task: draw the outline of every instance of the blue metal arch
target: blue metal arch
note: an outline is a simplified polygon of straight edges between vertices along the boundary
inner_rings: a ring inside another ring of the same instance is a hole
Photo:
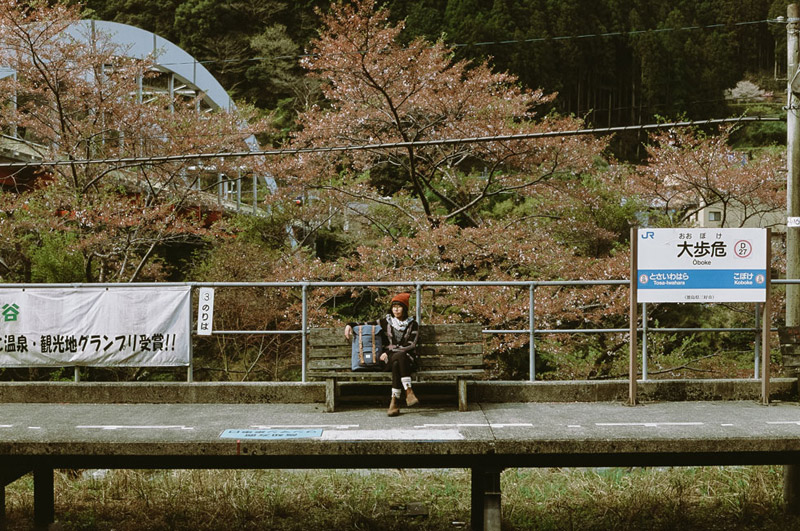
[[[155,67],[162,72],[172,74],[182,83],[201,93],[204,100],[212,109],[231,110],[236,107],[224,88],[204,66],[191,55],[170,41],[146,30],[115,22],[88,20],[82,20],[70,26],[65,32],[77,42],[86,41],[96,32],[101,32],[109,36],[121,49],[126,57],[141,59],[152,57],[155,61]],[[0,66],[0,79],[14,75],[16,70],[8,67]]]
[[[120,49],[126,57],[138,59],[152,58],[155,62],[155,68],[161,72],[172,75],[182,84],[196,92],[205,104],[213,110],[230,111],[235,110],[235,104],[225,89],[201,63],[187,52],[172,42],[158,35],[146,30],[125,24],[115,22],[91,20],[81,20],[70,26],[65,32],[76,41],[88,42],[98,32],[108,36]],[[250,151],[259,151],[260,147],[255,137],[251,136],[244,140]],[[275,191],[277,186],[273,177],[267,175],[262,177],[264,182],[271,191]],[[15,70],[0,66],[0,79],[15,75]]]
[[[172,74],[182,83],[202,93],[204,101],[213,109],[232,110],[236,107],[227,92],[208,70],[196,59],[177,45],[158,35],[136,27],[116,22],[89,20],[83,20],[71,26],[67,31],[73,38],[79,41],[90,37],[96,32],[100,32],[110,37],[115,44],[119,45],[127,57],[139,59],[153,58],[159,71]]]

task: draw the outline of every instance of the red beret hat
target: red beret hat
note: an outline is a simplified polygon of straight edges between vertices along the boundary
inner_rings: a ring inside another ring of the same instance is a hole
[[[410,293],[401,293],[394,296],[391,301],[391,305],[398,303],[405,307],[406,311],[408,311],[409,307]]]

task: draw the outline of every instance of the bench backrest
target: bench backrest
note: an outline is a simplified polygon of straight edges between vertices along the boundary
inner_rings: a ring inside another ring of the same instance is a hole
[[[468,323],[461,324],[421,325],[417,351],[419,358],[419,372],[440,371],[475,370],[483,368],[483,343],[482,328],[480,324]],[[308,375],[314,377],[316,373],[325,373],[340,372],[344,375],[354,375],[351,371],[351,345],[344,337],[342,328],[312,328],[308,334]]]

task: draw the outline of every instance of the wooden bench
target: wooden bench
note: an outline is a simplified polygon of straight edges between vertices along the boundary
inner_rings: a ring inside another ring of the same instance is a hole
[[[482,326],[478,324],[445,324],[441,325],[421,325],[417,350],[419,363],[414,382],[455,380],[457,386],[459,411],[467,411],[467,380],[484,375]],[[351,367],[351,345],[344,337],[343,328],[313,328],[308,331],[308,359],[307,374],[310,378],[326,381],[326,411],[334,412],[338,393],[337,383],[341,381],[380,382],[391,383],[391,372],[352,372]]]

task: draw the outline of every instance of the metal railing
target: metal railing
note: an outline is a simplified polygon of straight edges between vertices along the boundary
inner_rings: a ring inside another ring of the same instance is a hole
[[[369,282],[211,282],[163,283],[158,286],[187,286],[193,289],[200,288],[292,288],[301,290],[301,320],[299,329],[275,330],[213,330],[211,335],[299,335],[301,339],[301,382],[307,382],[307,332],[309,328],[309,317],[308,306],[310,290],[320,288],[361,288],[365,287],[414,289],[416,303],[415,312],[418,321],[422,321],[422,291],[426,288],[449,287],[510,287],[528,290],[528,329],[485,329],[484,334],[527,334],[529,344],[529,381],[536,381],[536,337],[549,334],[570,334],[629,333],[629,328],[606,328],[536,329],[536,289],[552,287],[630,286],[629,280],[597,280],[592,281],[417,281]],[[725,328],[662,328],[649,326],[647,320],[647,303],[642,305],[642,324],[638,329],[642,336],[641,364],[643,381],[648,379],[648,335],[655,333],[749,332],[754,334],[754,378],[759,378],[760,343],[759,304],[755,304],[755,325],[751,327]],[[153,283],[133,283],[129,284],[0,284],[0,289],[19,288],[141,287],[154,287]],[[773,284],[800,284],[800,280],[774,279]],[[189,362],[187,381],[193,381],[193,361]],[[79,380],[79,371],[75,367],[75,380]],[[196,334],[195,328],[190,324],[190,329]]]

